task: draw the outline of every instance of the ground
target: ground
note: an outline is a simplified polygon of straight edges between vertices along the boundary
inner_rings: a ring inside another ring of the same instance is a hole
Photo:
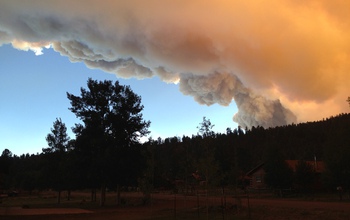
[[[227,195],[224,197],[217,194],[206,197],[205,195],[195,196],[196,195],[188,196],[166,192],[152,194],[151,203],[144,205],[142,203],[142,193],[122,193],[123,205],[115,206],[115,193],[109,193],[108,199],[105,207],[99,207],[98,202],[89,202],[89,192],[72,192],[72,197],[70,201],[66,201],[63,197],[61,205],[55,204],[56,198],[52,192],[47,194],[21,195],[15,197],[3,198],[0,207],[0,220],[11,220],[22,219],[26,220],[37,219],[48,219],[52,220],[61,219],[83,220],[88,219],[92,220],[103,219],[129,219],[133,220],[146,219],[350,219],[350,201],[339,201],[336,195],[309,196],[301,196],[286,198],[278,198],[272,195],[249,194],[249,197],[245,195]]]

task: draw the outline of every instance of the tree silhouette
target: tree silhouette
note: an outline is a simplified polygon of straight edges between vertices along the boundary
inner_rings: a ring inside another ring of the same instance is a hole
[[[8,149],[4,149],[0,157],[0,190],[9,187],[9,181],[8,177],[12,163],[12,152]]]
[[[61,118],[56,118],[55,122],[53,124],[53,128],[51,128],[51,133],[50,133],[46,136],[46,140],[49,146],[49,148],[44,148],[42,149],[44,153],[48,153],[60,151],[58,152],[65,152],[68,148],[68,144],[70,139],[67,133],[67,129],[64,123],[62,122]]]
[[[141,97],[135,94],[129,86],[121,86],[117,80],[113,85],[112,81],[97,81],[90,78],[87,83],[87,89],[81,88],[81,93],[79,97],[67,92],[67,96],[71,104],[70,110],[79,118],[83,121],[83,124],[78,124],[73,131],[77,134],[76,146],[83,157],[83,166],[89,168],[88,175],[93,181],[99,181],[101,188],[101,205],[104,205],[104,191],[107,184],[116,184],[117,186],[126,184],[125,179],[137,178],[129,172],[132,165],[137,166],[134,156],[138,157],[134,146],[139,142],[139,138],[149,133],[148,129],[150,122],[143,120],[141,112],[144,108],[141,104]],[[131,149],[135,154],[130,154]]]
[[[45,166],[41,169],[43,169],[42,173],[46,178],[48,180],[49,186],[53,187],[58,193],[57,199],[57,203],[60,203],[61,197],[61,191],[65,188],[69,188],[69,173],[70,169],[66,160],[67,157],[66,152],[70,147],[69,137],[67,133],[67,129],[65,125],[60,118],[56,118],[51,129],[51,133],[46,136],[46,140],[48,144],[49,148],[43,148]]]
[[[211,124],[210,119],[206,119],[206,117],[203,117],[203,120],[197,128],[199,132],[198,133],[204,137],[214,136],[212,135],[216,134],[212,131],[212,128],[215,126]]]
[[[199,157],[198,163],[197,165],[200,170],[198,171],[203,172],[205,172],[206,184],[214,185],[217,184],[217,179],[215,175],[217,174],[218,166],[217,162],[215,160],[214,142],[215,134],[212,130],[213,126],[215,125],[211,124],[210,120],[205,117],[203,117],[203,121],[201,122],[197,128],[198,129],[198,133],[201,134],[202,139],[201,140],[202,149],[201,150],[201,157]]]

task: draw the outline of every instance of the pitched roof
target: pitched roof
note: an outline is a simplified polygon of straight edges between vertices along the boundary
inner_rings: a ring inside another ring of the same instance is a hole
[[[253,174],[258,170],[265,165],[264,161],[263,163],[261,163],[246,173],[246,176],[249,176]]]
[[[315,171],[317,173],[321,173],[325,171],[325,165],[323,161],[314,161],[310,160],[308,161],[304,161],[312,167],[313,171]],[[296,170],[296,168],[299,162],[299,160],[286,160],[286,162],[288,165],[293,171],[294,173]]]
[[[314,172],[319,173],[323,173],[325,170],[325,165],[323,161],[314,161],[310,160],[308,161],[304,161],[311,166]],[[296,170],[296,168],[298,164],[299,160],[285,160],[285,161],[287,164],[292,170],[294,173]],[[265,165],[264,161],[263,163],[261,163],[246,173],[246,176],[250,176]]]

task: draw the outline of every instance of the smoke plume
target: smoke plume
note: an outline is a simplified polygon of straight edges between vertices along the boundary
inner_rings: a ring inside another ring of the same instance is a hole
[[[182,75],[180,82],[180,91],[186,95],[192,95],[196,101],[202,104],[210,105],[216,103],[226,106],[230,104],[233,98],[234,99],[239,110],[237,114],[235,114],[234,119],[240,126],[249,128],[253,126],[257,127],[258,126],[269,127],[280,126],[292,123],[296,121],[296,116],[289,110],[282,106],[279,100],[269,100],[262,96],[256,94],[252,91],[244,86],[240,80],[233,74],[226,73],[220,73],[216,72],[206,76],[195,76],[191,74]]]
[[[298,121],[315,120],[349,110],[345,101],[349,94],[350,74],[350,2],[345,0],[333,1],[319,0],[304,2],[297,2],[289,0],[271,0],[268,5],[263,1],[232,1],[228,0],[208,1],[199,0],[187,1],[156,0],[136,1],[107,0],[102,2],[95,0],[77,0],[73,1],[57,0],[48,1],[36,0],[16,0],[10,1],[0,0],[0,45],[9,43],[17,49],[33,51],[37,55],[42,54],[42,48],[50,46],[62,55],[67,57],[73,62],[83,62],[90,68],[98,68],[124,78],[136,78],[141,79],[157,76],[167,83],[179,83],[180,91],[186,95],[191,95],[199,103],[209,105],[216,103],[227,106],[234,100],[239,108],[233,119],[243,127],[260,126],[268,127],[282,125]]]

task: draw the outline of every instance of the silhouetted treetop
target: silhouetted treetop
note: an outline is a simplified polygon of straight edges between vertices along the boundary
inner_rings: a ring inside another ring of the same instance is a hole
[[[53,124],[53,128],[51,128],[51,133],[50,133],[46,136],[46,140],[48,144],[49,148],[44,148],[42,149],[44,153],[57,152],[64,152],[67,150],[69,141],[70,139],[67,133],[67,129],[65,125],[62,121],[61,118],[56,118],[55,122]]]
[[[129,86],[121,86],[117,80],[113,85],[112,81],[101,81],[93,80],[90,78],[87,83],[88,89],[81,88],[81,96],[76,96],[67,92],[67,96],[71,104],[70,110],[79,118],[83,121],[86,128],[91,127],[98,129],[103,133],[110,136],[121,144],[129,145],[132,142],[137,142],[139,137],[141,137],[149,133],[148,128],[151,122],[143,120],[141,111],[142,111],[144,107],[141,103],[141,97],[134,93]]]

